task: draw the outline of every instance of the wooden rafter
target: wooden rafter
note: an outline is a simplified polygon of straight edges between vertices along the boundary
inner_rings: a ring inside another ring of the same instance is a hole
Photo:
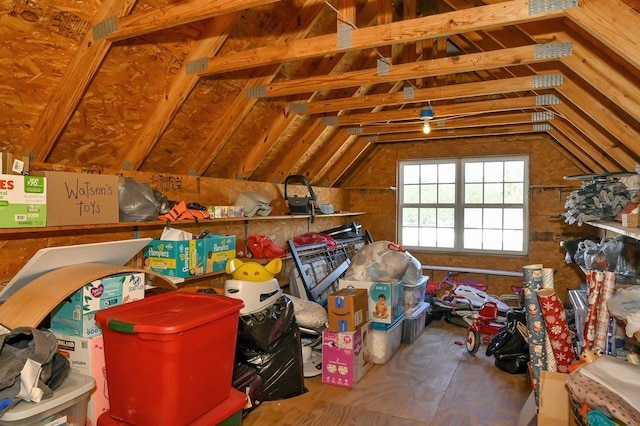
[[[493,5],[481,6],[472,9],[452,12],[353,30],[351,34],[349,47],[339,47],[338,34],[330,34],[293,42],[267,46],[209,59],[207,68],[198,74],[202,76],[221,73],[296,60],[388,45],[398,42],[409,43],[429,37],[445,37],[449,35],[499,26],[535,21],[565,16],[567,10],[558,10],[532,15],[530,14],[527,0],[514,0]]]
[[[406,64],[392,65],[387,73],[380,74],[377,69],[372,69],[353,71],[340,74],[312,77],[269,84],[261,92],[261,97],[277,97],[309,92],[357,86],[369,83],[383,83],[432,76],[443,75],[527,64],[546,62],[556,59],[539,53],[542,45],[530,45],[485,52],[429,60]],[[545,45],[546,48],[553,49],[558,45]]]
[[[177,26],[229,13],[233,13],[243,10],[276,2],[281,0],[191,0],[165,5],[117,19],[117,29],[105,36],[106,41],[114,42]]]

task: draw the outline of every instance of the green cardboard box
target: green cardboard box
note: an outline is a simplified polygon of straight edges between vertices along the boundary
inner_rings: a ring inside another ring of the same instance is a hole
[[[46,199],[46,178],[38,176],[32,176],[12,175],[2,174],[0,177],[0,228],[46,227],[47,212]]]

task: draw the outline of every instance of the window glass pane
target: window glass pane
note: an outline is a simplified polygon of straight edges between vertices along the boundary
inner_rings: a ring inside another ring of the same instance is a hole
[[[485,170],[484,179],[485,182],[503,182],[503,162],[486,162],[484,169]]]
[[[418,226],[419,208],[404,208],[402,212],[402,227],[411,226]]]
[[[506,161],[505,164],[505,177],[504,182],[524,182],[524,161]]]
[[[438,183],[455,183],[456,175],[456,165],[453,163],[449,163],[445,164],[438,164]]]
[[[482,209],[478,208],[466,208],[464,211],[464,228],[482,228]]]
[[[503,184],[485,184],[485,196],[484,203],[503,203],[503,194],[502,192],[503,188]]]
[[[518,203],[522,203],[524,199],[524,187],[523,183],[507,183],[504,186],[505,195],[504,193],[504,202],[507,203],[514,204]]]
[[[465,199],[465,203],[470,204],[477,204],[482,203],[483,199],[483,184],[465,184],[465,191],[464,195]]]
[[[420,208],[420,227],[436,227],[436,216],[437,208]]]
[[[464,229],[464,240],[463,245],[465,249],[482,249],[482,230],[478,229]]]
[[[403,204],[416,204],[420,202],[419,194],[420,186],[416,185],[405,185],[403,193],[404,195]]]
[[[502,228],[502,209],[488,208],[483,210],[483,224],[485,228],[497,229]]]
[[[455,216],[454,218],[455,210],[452,208],[438,208],[437,211],[437,223],[439,227],[454,227],[454,222]]]
[[[420,245],[426,247],[436,247],[436,228],[420,228],[419,235]],[[415,234],[418,235],[418,233]]]
[[[446,248],[453,248],[455,240],[455,233],[453,229],[443,228],[438,228],[437,233],[437,247]]]
[[[483,233],[483,249],[488,250],[498,250],[502,249],[502,231],[498,230],[485,230]]]
[[[477,163],[466,162],[465,165],[465,182],[470,183],[483,182],[483,163]]]
[[[409,228],[403,227],[402,230],[402,243],[408,246],[418,246],[418,233],[416,232],[416,228]]]
[[[504,230],[504,244],[503,249],[513,251],[523,251],[523,231],[509,230]]]
[[[442,184],[437,186],[439,189],[438,194],[438,202],[448,204],[455,203],[455,184]]]
[[[504,209],[504,228],[509,229],[522,230],[524,227],[523,209],[515,208],[511,208],[507,209]]]
[[[438,165],[436,164],[421,165],[420,180],[421,183],[437,183],[438,173]]]
[[[437,203],[437,185],[421,185],[421,191],[420,202],[425,203],[433,204]]]
[[[405,165],[403,168],[403,184],[415,184],[419,183],[420,173],[420,165]]]

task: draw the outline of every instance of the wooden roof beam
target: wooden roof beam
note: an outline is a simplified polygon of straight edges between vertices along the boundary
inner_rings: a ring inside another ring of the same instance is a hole
[[[528,76],[470,83],[453,84],[414,90],[412,97],[408,98],[404,92],[399,92],[338,99],[333,99],[313,101],[306,104],[296,104],[294,110],[302,110],[306,114],[316,114],[343,110],[372,108],[382,106],[403,105],[413,103],[441,100],[458,99],[466,97],[485,96],[514,92],[524,92],[547,87],[555,87],[563,81],[562,74],[546,76]]]
[[[602,166],[584,151],[581,146],[577,144],[562,133],[554,128],[552,128],[548,133],[553,140],[568,153],[567,159],[568,158],[586,173],[599,173],[605,171]]]
[[[610,0],[605,2],[598,0],[580,0],[579,7],[567,9],[567,15],[570,20],[599,40],[631,64],[640,70],[640,40],[637,36],[638,28],[640,24],[640,14],[620,0]]]
[[[169,28],[229,13],[234,13],[242,10],[277,2],[281,0],[191,0],[172,3],[140,12],[121,18],[117,16],[108,17],[103,21],[96,23],[93,30],[94,40],[103,38],[110,42],[115,42]],[[118,28],[110,33],[110,29],[114,27]],[[100,25],[106,28],[101,32]]]
[[[454,34],[494,27],[566,16],[566,8],[534,14],[529,13],[529,0],[514,0],[493,5],[480,6],[470,9],[445,13],[353,30],[351,34],[349,47],[339,46],[337,34],[329,34],[298,41],[271,45],[208,59],[206,69],[198,73],[202,76],[216,74],[320,56],[355,50],[380,47],[398,42],[407,43],[427,38],[444,37]]]
[[[461,116],[479,114],[487,112],[492,112],[529,109],[537,109],[553,105],[561,100],[554,95],[544,95],[540,96],[532,96],[513,98],[460,103],[448,105],[439,105],[433,107],[435,118],[451,116]],[[422,108],[412,108],[400,110],[386,111],[375,113],[352,114],[336,117],[329,117],[324,121],[336,126],[355,125],[370,123],[385,123],[391,121],[414,120],[418,119]]]
[[[549,130],[549,125],[525,124],[514,124],[516,125],[496,126],[489,126],[481,128],[450,129],[448,130],[433,130],[427,136],[421,131],[410,133],[405,133],[374,136],[367,136],[372,143],[394,143],[416,141],[420,141],[427,142],[433,139],[449,139],[454,138],[482,136],[505,135],[541,132],[545,132]]]
[[[316,91],[358,86],[364,84],[381,83],[454,73],[471,72],[480,70],[546,62],[571,54],[572,47],[570,43],[551,43],[518,47],[429,60],[406,64],[391,65],[388,72],[382,74],[376,69],[369,69],[329,75],[312,77],[269,84],[255,92],[261,97],[271,97],[291,95]]]

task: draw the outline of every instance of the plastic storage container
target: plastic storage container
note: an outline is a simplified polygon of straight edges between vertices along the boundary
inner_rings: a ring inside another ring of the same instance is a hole
[[[20,402],[12,409],[6,412],[0,419],[0,425],[14,426],[35,425],[43,426],[52,425],[85,426],[86,422],[88,402],[91,393],[95,386],[93,377],[71,372],[63,384],[53,392],[53,396],[38,403]]]
[[[191,426],[210,426],[214,425],[221,426],[240,426],[242,417],[242,411],[247,402],[247,395],[244,393],[232,388],[228,398],[201,417],[188,424]],[[128,424],[115,419],[111,415],[109,410],[100,416],[97,422],[97,426],[128,426]]]
[[[405,315],[405,319],[403,325],[402,337],[401,342],[407,344],[412,344],[422,333],[426,326],[426,318],[428,310],[431,305],[427,302],[420,302],[413,310],[410,314]]]
[[[405,282],[403,282],[403,299],[402,297],[403,309],[405,315],[409,315],[420,303],[424,302],[426,293],[426,289],[428,280],[428,276],[421,276],[417,283],[413,284]]]
[[[372,329],[369,335],[370,358],[372,363],[377,364],[384,364],[395,354],[400,347],[405,316],[402,314],[391,325],[386,325],[379,323],[372,323]]]
[[[229,397],[232,379],[239,314],[243,304],[241,300],[222,296],[174,291],[127,304],[101,310],[96,313],[96,321],[102,329],[104,340],[105,358],[111,417],[136,425],[182,425],[192,422]]]

